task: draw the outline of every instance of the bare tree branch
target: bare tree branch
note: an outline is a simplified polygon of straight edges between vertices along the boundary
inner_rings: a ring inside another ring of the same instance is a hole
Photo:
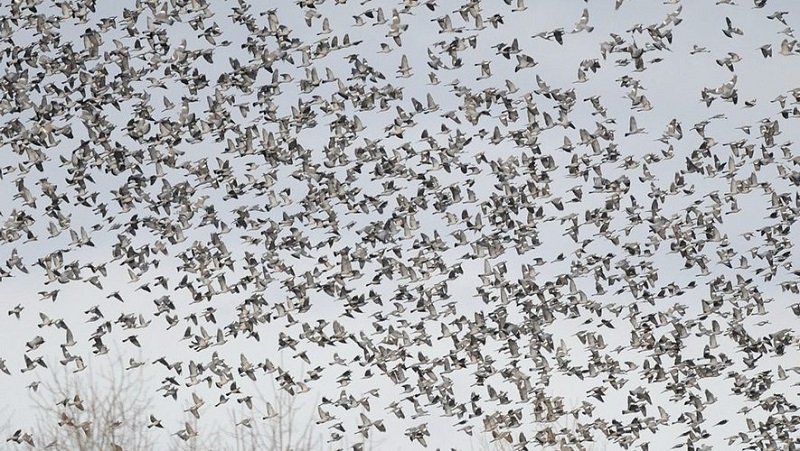
[[[38,411],[35,428],[37,440],[42,446],[55,451],[107,451],[121,448],[127,451],[142,451],[154,449],[155,441],[153,435],[147,432],[147,419],[151,404],[150,397],[146,394],[143,374],[140,369],[126,370],[121,358],[116,362],[98,371],[89,366],[86,372],[75,374],[62,367],[60,372],[54,368],[49,377],[40,383],[39,390],[30,395]]]

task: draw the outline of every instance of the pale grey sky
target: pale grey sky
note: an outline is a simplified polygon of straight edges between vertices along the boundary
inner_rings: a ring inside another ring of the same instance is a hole
[[[445,2],[342,1],[270,3],[287,37],[282,51],[275,36],[262,37],[231,21],[240,2],[213,2],[205,13],[192,12],[201,2],[103,3],[82,22],[61,18],[62,8],[47,0],[4,25],[4,83],[0,205],[3,241],[0,262],[19,254],[28,273],[10,263],[1,279],[4,309],[24,308],[20,313],[0,316],[1,354],[11,375],[0,374],[0,399],[9,406],[4,434],[34,430],[35,412],[27,384],[50,377],[46,368],[22,373],[27,358],[40,357],[60,375],[64,329],[39,326],[41,313],[68,324],[76,343],[67,349],[97,372],[118,369],[110,356],[94,356],[91,336],[105,320],[113,325],[102,341],[116,354],[139,361],[164,431],[154,431],[159,448],[177,447],[194,393],[205,400],[197,426],[201,437],[235,416],[261,421],[264,405],[252,411],[234,399],[271,388],[270,375],[258,370],[256,384],[237,372],[242,353],[254,364],[270,359],[300,382],[317,366],[321,378],[307,381],[298,399],[316,421],[316,404],[344,392],[371,405],[323,405],[347,430],[332,442],[329,423],[315,425],[326,448],[350,447],[362,439],[360,414],[385,421],[386,433],[369,429],[374,449],[420,448],[404,434],[427,424],[427,448],[479,449],[496,433],[525,434],[531,450],[548,426],[564,445],[584,426],[599,449],[686,447],[687,437],[697,436],[695,448],[738,449],[746,446],[780,440],[774,427],[760,435],[747,427],[780,417],[767,401],[786,397],[785,416],[795,415],[798,347],[792,304],[798,303],[795,253],[797,188],[788,175],[797,170],[795,96],[799,60],[791,30],[800,15],[795,2],[741,3],[624,1],[616,11],[614,1],[475,2],[473,7]],[[238,308],[252,295],[263,295],[270,320],[256,325],[259,339],[226,336],[226,344],[196,351],[189,346],[202,327],[213,339],[239,318]],[[189,361],[209,365],[215,352],[229,366],[242,393],[218,408],[212,407],[228,387],[186,386]],[[101,33],[99,52],[71,74],[63,74],[65,44],[85,53],[84,33],[113,17],[117,26]],[[49,282],[43,259],[62,249],[63,267],[107,264],[105,277],[82,268],[79,280]],[[257,272],[270,277],[261,291],[251,279],[246,288],[193,303],[188,289],[178,287],[184,275],[198,292],[220,291]],[[72,105],[68,115],[47,119],[10,107],[27,101],[35,105],[51,100]],[[13,85],[15,48],[37,50],[37,64],[23,62],[30,84]],[[329,337],[337,320],[350,338],[322,347],[304,336],[320,323]],[[211,265],[207,274],[186,271],[203,259],[204,247],[219,256],[223,241],[233,266]],[[34,44],[45,34],[34,26],[48,20],[59,23],[60,46]],[[762,373],[773,383],[752,400],[735,391]],[[179,324],[169,329],[153,301],[169,295]],[[31,141],[38,129],[66,127],[49,149]],[[271,27],[265,5],[253,4],[247,12],[260,31]],[[488,416],[521,411],[519,427],[493,426]],[[168,376],[179,376],[177,402],[156,392]],[[131,332],[114,321],[128,313],[152,323]],[[34,240],[14,236],[20,211],[29,216]],[[39,180],[46,179],[67,197],[54,209]],[[541,419],[546,403],[587,411]],[[138,5],[137,36],[129,36],[122,11]],[[125,50],[139,79],[118,77]],[[161,356],[184,363],[181,376],[153,361]],[[320,285],[306,288],[307,309],[291,289],[307,283],[306,274]],[[180,224],[185,240],[170,245],[166,224]],[[449,396],[468,413],[448,416],[441,400]],[[370,239],[370,230],[389,229],[396,229],[393,242]],[[718,98],[734,75],[737,103]],[[493,99],[475,107],[478,122],[470,125],[470,96]],[[363,276],[342,275],[341,251]],[[97,137],[99,115],[108,120],[106,149]],[[585,8],[592,31],[572,33]],[[92,99],[117,98],[92,117]],[[532,388],[523,401],[515,382],[526,376]],[[455,351],[452,337],[440,339],[443,324],[465,344]],[[788,329],[789,340],[779,356],[775,333]],[[75,167],[85,167],[86,193],[77,188]],[[97,305],[105,318],[91,323],[85,311]],[[127,208],[118,201],[125,186],[136,201]],[[563,45],[540,36],[563,28]],[[278,348],[283,335],[297,340],[296,350]],[[146,125],[145,140],[137,143],[128,131]],[[772,141],[761,128],[774,121],[780,126]],[[366,300],[356,312],[346,308],[345,298]],[[236,212],[249,210],[248,224],[238,228]],[[673,118],[683,133],[662,136]],[[83,228],[95,246],[75,244]],[[387,410],[392,401],[403,408],[404,420]],[[649,378],[646,369],[659,366],[667,376]],[[505,208],[512,223],[491,223]],[[346,35],[351,47],[326,49]],[[537,65],[515,70],[524,54]],[[504,252],[482,255],[492,240]],[[643,48],[641,72],[630,56]],[[30,163],[38,151],[44,159],[41,171]],[[569,106],[564,125],[560,124],[559,104]],[[127,244],[122,259],[112,252],[121,241]],[[498,48],[518,44],[506,60]],[[704,89],[716,97],[708,106],[701,100]],[[336,382],[345,371],[352,371],[350,384]],[[606,229],[590,218],[608,214]],[[40,347],[25,345],[37,335],[45,340]],[[659,350],[633,346],[651,339]],[[460,189],[461,202],[452,202],[451,187]],[[438,235],[447,248],[425,244]],[[141,349],[123,340],[136,333]],[[647,411],[629,412],[629,399]],[[55,302],[39,294],[58,289]],[[586,345],[590,341],[602,336],[605,347]],[[213,308],[216,325],[203,318]],[[588,176],[570,176],[572,165]],[[671,33],[671,42],[650,35]],[[536,272],[525,283],[527,264]],[[181,341],[188,325],[194,338]],[[244,48],[259,45],[256,58]],[[153,252],[163,242],[168,255]],[[619,187],[602,189],[602,179]],[[15,119],[29,132],[13,129]],[[515,249],[526,238],[530,249]],[[630,129],[631,116],[642,133]]]

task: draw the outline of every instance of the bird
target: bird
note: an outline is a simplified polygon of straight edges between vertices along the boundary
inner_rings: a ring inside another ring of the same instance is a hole
[[[734,34],[740,36],[744,34],[742,30],[733,26],[730,17],[725,17],[726,24],[726,28],[722,30],[724,35],[729,38],[732,38]]]
[[[476,65],[480,66],[481,73],[480,76],[475,80],[481,80],[490,78],[492,74],[491,75],[490,62],[488,61],[482,61],[484,62],[476,63]]]
[[[13,315],[18,319],[20,319],[20,315],[22,312],[24,308],[21,304],[18,304],[18,305],[9,310],[8,313],[9,316]]]
[[[634,116],[630,116],[629,121],[629,131],[625,133],[626,137],[631,135],[643,133],[644,133],[646,129],[638,127]]]
[[[588,25],[589,17],[589,13],[588,9],[584,8],[582,13],[572,32],[573,33],[577,33],[582,31],[586,31],[590,33],[594,30],[594,27]]]
[[[24,432],[20,429],[17,429],[11,436],[6,439],[6,442],[13,442],[19,444],[26,443],[31,447],[35,446],[33,437],[30,433]]]
[[[149,420],[148,429],[152,428],[154,427],[163,429],[164,428],[160,420],[156,418],[153,414],[149,414]]]

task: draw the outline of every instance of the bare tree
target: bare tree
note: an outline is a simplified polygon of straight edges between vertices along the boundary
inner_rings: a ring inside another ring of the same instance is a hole
[[[147,420],[151,404],[142,372],[139,368],[126,370],[121,358],[111,365],[102,366],[101,370],[93,370],[97,365],[88,365],[84,372],[73,373],[64,368],[62,372],[54,370],[47,379],[40,382],[38,390],[31,396],[38,411],[34,435],[38,443],[48,449],[59,451],[106,451],[110,450],[143,451],[152,449],[156,443],[152,435],[148,433]]]
[[[52,371],[38,385],[38,390],[30,394],[38,413],[33,431],[37,446],[57,451],[148,451],[163,443],[148,427],[152,407],[150,394],[141,368],[126,369],[121,358],[107,366],[87,365],[85,371],[74,373],[66,369]],[[322,448],[322,435],[317,432],[314,407],[272,384],[268,394],[256,388],[256,397],[240,398],[238,404],[246,408],[230,410],[230,423],[213,429],[199,429],[197,419],[190,415],[186,420],[186,430],[192,430],[183,437],[178,434],[171,434],[170,449],[185,451],[249,451],[266,449],[280,451],[310,451]]]
[[[315,422],[312,410],[306,408],[297,398],[272,384],[271,386],[272,396],[266,396],[262,391],[257,389],[258,400],[252,400],[253,408],[248,411],[252,415],[240,417],[231,412],[231,422],[234,429],[225,433],[232,442],[228,449],[232,451],[253,451],[267,449],[279,451],[308,451],[320,449],[321,438],[315,433]]]
[[[486,431],[482,431],[473,436],[470,445],[470,449],[484,451],[510,451],[521,448],[549,450],[562,449],[562,445],[569,447],[569,443],[565,443],[555,440],[557,436],[571,437],[586,451],[598,451],[606,449],[606,444],[602,441],[587,438],[580,433],[581,425],[575,413],[584,405],[576,400],[572,400],[570,408],[558,416],[549,421],[542,421],[537,423],[530,429],[520,428],[513,433],[497,433],[493,434]],[[524,437],[526,442],[519,441]]]
[[[253,387],[257,395],[237,398],[237,407],[243,405],[244,409],[235,408],[228,411],[229,417],[228,423],[209,430],[207,423],[202,431],[198,429],[197,420],[190,416],[186,422],[186,426],[198,434],[184,438],[173,436],[170,448],[179,451],[249,451],[257,450],[294,451],[308,451],[321,449],[322,436],[317,433],[313,411],[296,397],[277,387],[273,382],[270,386],[270,393],[265,393],[257,387]]]

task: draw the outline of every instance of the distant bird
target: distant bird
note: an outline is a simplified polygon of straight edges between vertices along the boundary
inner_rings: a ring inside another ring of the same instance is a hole
[[[149,419],[148,429],[155,427],[163,429],[163,425],[162,425],[160,420],[155,417],[154,415],[150,414]]]
[[[643,128],[638,127],[637,123],[634,116],[629,117],[629,131],[625,133],[625,137],[636,134],[644,133],[645,129]]]
[[[728,17],[725,18],[726,24],[726,28],[722,30],[724,35],[729,38],[732,38],[734,34],[740,36],[744,34],[742,30],[733,26],[731,19]]]
[[[594,29],[594,27],[588,25],[589,19],[589,14],[588,9],[584,9],[581,15],[572,32],[573,33],[577,33],[583,31],[592,32]]]
[[[18,304],[18,305],[9,310],[8,313],[9,316],[13,315],[18,319],[20,319],[20,315],[24,308],[20,305],[22,304]]]

